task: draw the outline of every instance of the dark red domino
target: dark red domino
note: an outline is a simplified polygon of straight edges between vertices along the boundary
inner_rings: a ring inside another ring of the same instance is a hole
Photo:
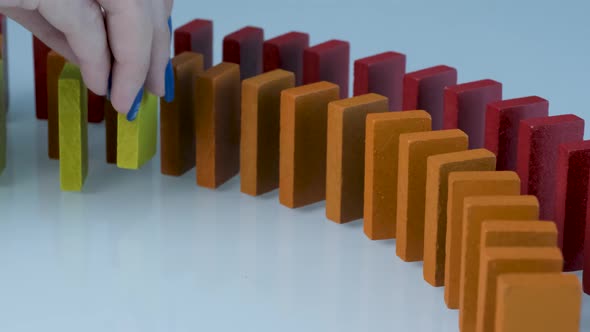
[[[308,84],[323,81],[327,81],[335,84],[340,87],[340,98],[347,98],[349,87],[349,74],[350,46],[348,42],[337,40],[331,40],[304,50],[304,65],[303,84]]]
[[[223,61],[228,62],[235,63],[240,65],[240,71],[242,80],[261,74],[263,67],[262,63],[263,61],[262,55],[263,51],[264,33],[261,28],[248,26],[226,36],[223,41]]]
[[[376,93],[389,98],[389,111],[401,111],[403,104],[403,93],[404,77],[406,69],[406,55],[394,52],[386,52],[357,60],[354,62],[354,88],[353,95],[357,96],[369,93]]]
[[[555,210],[554,220],[558,229],[558,242],[564,257],[564,271],[575,271],[583,269],[584,263],[584,247],[586,223],[586,212],[588,208],[588,201],[590,170],[590,141],[580,141],[560,144],[557,162],[556,179]]]
[[[283,69],[294,73],[296,85],[301,85],[303,78],[303,52],[305,48],[309,47],[309,35],[301,32],[290,32],[265,41],[263,47],[263,71],[268,72],[277,69]]]
[[[47,57],[51,49],[35,36],[33,36],[34,69],[35,85],[36,113],[36,117],[39,119],[48,119],[48,109],[47,105],[48,101],[47,90]]]
[[[487,105],[492,102],[498,101],[502,99],[502,84],[493,80],[486,79],[467,83],[445,88],[443,129],[452,129],[457,128],[462,130],[469,135],[469,149],[475,149],[484,147],[485,139],[485,126]]]
[[[444,96],[444,91],[445,87],[450,87],[457,84],[457,69],[443,65],[439,65],[406,74],[404,79],[403,106],[403,110],[423,110],[429,113],[432,118],[432,130],[441,130],[443,126]]]
[[[520,121],[524,119],[542,117],[548,116],[549,106],[549,102],[542,98],[535,96],[526,97],[494,102],[488,104],[486,116],[485,148],[493,152],[497,155],[497,171],[512,170],[516,170],[518,141],[518,133]]]
[[[540,220],[554,220],[555,212],[555,206],[557,162],[560,144],[579,141],[583,140],[584,128],[584,120],[574,115],[569,114],[546,117],[526,119],[520,121],[517,156],[517,172],[521,179],[521,194],[526,195],[534,195],[540,200]]]
[[[213,56],[213,22],[209,20],[200,19],[196,19],[176,29],[174,33],[175,55],[178,55],[184,52],[189,52],[189,51],[202,54],[204,58],[204,69],[208,69],[212,66]]]

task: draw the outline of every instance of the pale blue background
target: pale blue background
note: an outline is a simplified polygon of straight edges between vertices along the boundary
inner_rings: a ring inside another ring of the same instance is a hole
[[[421,263],[403,264],[394,254],[394,241],[372,242],[363,235],[361,222],[338,226],[324,219],[324,203],[293,211],[278,205],[276,192],[257,199],[240,194],[238,178],[215,192],[196,187],[194,171],[178,179],[160,176],[158,158],[139,172],[122,171],[104,162],[104,134],[102,125],[90,125],[90,172],[83,194],[60,193],[58,163],[46,158],[46,123],[34,120],[31,45],[30,35],[13,23],[9,24],[12,108],[9,115],[9,164],[0,181],[0,332],[63,332],[326,331],[458,331],[457,312],[445,309],[442,289],[434,289],[422,281]],[[391,50],[408,54],[408,71],[442,63],[458,68],[460,82],[491,77],[503,83],[506,98],[537,94],[551,101],[551,114],[572,113],[588,118],[587,96],[590,91],[589,1],[366,1],[362,2],[297,0],[213,1],[178,0],[173,13],[175,27],[197,17],[215,20],[215,60],[220,61],[222,36],[246,25],[263,26],[267,38],[292,30],[309,31],[313,45],[334,37],[351,41],[353,59]],[[590,332],[590,297],[584,296],[583,328]]]

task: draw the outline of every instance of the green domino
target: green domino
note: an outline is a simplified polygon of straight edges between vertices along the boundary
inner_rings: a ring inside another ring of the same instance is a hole
[[[64,67],[61,73],[58,84],[59,124],[59,146],[60,168],[60,183],[62,191],[81,191],[87,175],[88,169],[87,115],[87,90],[84,84],[79,68],[72,64],[67,63]]]
[[[119,168],[136,170],[140,168],[147,162],[152,159],[156,152],[157,141],[158,105],[158,97],[146,92],[143,97],[137,117],[134,121],[128,121],[125,114],[118,114],[117,145],[117,165]]]

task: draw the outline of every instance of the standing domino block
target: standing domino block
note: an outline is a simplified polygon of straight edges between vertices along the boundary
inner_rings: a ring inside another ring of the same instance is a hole
[[[487,106],[488,104],[502,99],[502,83],[487,79],[484,80],[466,83],[446,88],[444,99],[444,119],[443,128],[447,129],[458,128],[466,132],[470,139],[470,149],[484,147],[485,141],[485,126]]]
[[[196,145],[195,140],[195,114],[194,87],[197,77],[203,70],[203,55],[191,52],[185,52],[176,56],[171,60],[173,69],[176,89],[176,98],[169,104],[164,99],[160,99],[160,110],[161,170],[162,174],[173,176],[180,176],[195,166]]]
[[[242,81],[241,114],[240,167],[241,191],[252,196],[260,195],[278,188],[279,184],[280,103],[281,91],[295,86],[295,74],[281,69],[277,69]]]
[[[97,95],[92,92],[88,89],[88,122],[93,123],[101,123],[104,119],[104,109],[105,97]]]
[[[242,80],[261,74],[263,69],[263,51],[264,33],[261,28],[248,26],[226,36],[223,41],[223,62],[235,63],[239,65],[241,81]]]
[[[212,189],[217,188],[233,177],[239,172],[240,152],[240,107],[241,103],[240,68],[236,64],[224,62],[211,68],[197,78],[195,90],[196,112],[196,162],[198,166],[196,180],[197,185]]]
[[[370,93],[376,93],[389,98],[389,105],[388,109],[391,111],[402,111],[403,99],[404,77],[406,69],[406,55],[394,52],[386,52],[354,61],[354,96]]]
[[[48,95],[47,86],[47,56],[51,50],[51,49],[35,36],[33,36],[34,69],[35,83],[36,114],[37,119],[48,119],[47,99]]]
[[[331,40],[304,50],[304,63],[303,84],[308,84],[323,81],[327,81],[338,85],[340,89],[340,99],[348,98],[349,79],[350,46],[348,42],[337,40]]]
[[[328,82],[319,82],[285,90],[281,94],[280,139],[280,160],[279,199],[281,204],[290,208],[297,208],[324,200],[326,193],[326,166],[327,144],[327,111],[329,102],[339,99],[339,86]]]
[[[454,172],[449,175],[448,184],[447,225],[445,248],[445,289],[444,298],[449,309],[459,309],[460,287],[461,263],[463,228],[463,218],[464,198],[474,196],[511,195],[519,195],[520,191],[520,181],[516,173],[507,171],[493,172],[486,171],[481,172]]]
[[[584,130],[584,120],[574,115],[560,115],[547,117],[526,119],[521,121],[519,131],[517,171],[522,181],[521,188],[521,193],[538,196],[541,206],[540,218],[548,220],[554,220],[555,215],[556,173],[559,144],[583,140]]]
[[[489,220],[483,222],[480,242],[482,248],[491,247],[556,247],[558,234],[557,229],[554,223],[546,221],[534,221],[528,220],[524,221],[506,220]]]
[[[579,279],[575,275],[554,273],[512,273],[499,275],[497,279],[497,289],[495,315],[495,332],[520,332],[524,331],[547,332],[576,332],[580,331],[582,295]]]
[[[158,97],[146,92],[143,97],[137,117],[134,121],[128,121],[125,114],[119,113],[117,124],[117,167],[125,169],[136,170],[140,168],[147,162],[152,159],[156,152],[157,140],[157,128],[158,116],[157,112],[158,106]]]
[[[570,271],[582,270],[584,265],[584,248],[586,224],[586,212],[588,208],[588,200],[590,169],[590,140],[560,144],[557,162],[556,175],[555,211],[554,220],[559,231],[559,245],[564,256],[564,271]]]
[[[445,253],[447,229],[448,180],[451,172],[466,171],[494,171],[496,166],[496,156],[487,149],[478,149],[431,156],[427,161],[425,216],[424,251],[423,278],[432,286],[439,287],[444,285],[445,269]]]
[[[203,57],[205,71],[212,66],[213,52],[213,22],[209,20],[200,19],[196,19],[178,28],[174,32],[174,38],[175,56],[185,52],[193,52],[201,54]]]
[[[114,108],[109,100],[105,99],[104,102],[105,131],[105,136],[106,158],[107,163],[112,164],[117,164],[117,142],[118,120],[118,113]]]
[[[305,48],[309,47],[309,35],[301,32],[290,32],[263,42],[263,71],[266,72],[272,71],[276,69],[282,69],[294,73],[295,77],[295,83],[297,86],[301,85],[303,78],[303,52]]]
[[[424,111],[416,111],[378,113],[368,114],[366,119],[364,193],[364,232],[368,238],[374,240],[393,239],[396,235],[397,200],[399,146],[399,136],[404,133],[431,131],[431,116]]]
[[[396,255],[406,262],[415,261],[423,260],[424,244],[425,209],[427,161],[429,156],[466,150],[468,145],[468,136],[459,129],[449,130],[412,133],[408,133],[400,135],[398,175],[398,182],[396,239]]]
[[[338,223],[346,223],[363,217],[364,179],[365,170],[364,166],[366,121],[367,114],[388,112],[388,98],[377,94],[366,94],[361,96],[331,102],[328,106],[327,151],[326,198],[326,215],[328,219]]]
[[[55,52],[51,51],[47,57],[47,84],[47,112],[48,150],[48,156],[52,159],[59,159],[59,115],[58,111],[59,107],[58,102],[58,85],[61,73],[66,62],[65,58]]]
[[[453,86],[457,84],[457,69],[447,66],[441,65],[405,74],[404,78],[403,99],[403,110],[412,110],[419,109],[427,111],[432,117],[432,124],[433,130],[441,130],[443,126],[444,96],[444,88]]]
[[[476,326],[480,264],[480,254],[481,226],[484,221],[493,220],[538,220],[539,214],[539,202],[534,196],[479,196],[465,198],[464,202],[461,263],[460,294],[460,323],[461,331],[474,331]]]
[[[485,147],[496,154],[498,159],[497,170],[511,170],[516,171],[517,163],[518,133],[520,121],[524,119],[542,117],[548,116],[549,104],[547,100],[535,96],[493,102],[487,105],[486,120]]]
[[[58,84],[59,112],[59,140],[60,178],[61,190],[66,191],[81,191],[87,175],[88,170],[87,113],[87,89],[84,85],[80,71],[77,67],[69,63],[66,63],[61,73]]]
[[[563,266],[563,260],[559,249],[542,247],[532,248],[511,247],[495,248],[492,247],[488,248],[484,248],[481,257],[481,270],[479,286],[479,298],[477,314],[477,326],[475,330],[461,330],[466,332],[470,331],[485,332],[495,332],[495,315],[498,279],[501,275],[517,273],[519,274],[540,273],[554,273],[558,276],[561,271]],[[527,328],[525,331],[534,331]]]

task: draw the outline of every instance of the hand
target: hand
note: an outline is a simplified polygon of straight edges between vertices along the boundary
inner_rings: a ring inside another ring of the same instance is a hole
[[[168,25],[168,21],[174,0],[0,0],[0,11],[28,29],[51,48],[79,66],[84,80],[89,89],[99,95],[106,95],[109,74],[112,70],[112,82],[111,101],[115,109],[123,113],[129,112],[135,98],[142,87],[159,96],[165,96],[165,72],[170,56],[170,31]]]

